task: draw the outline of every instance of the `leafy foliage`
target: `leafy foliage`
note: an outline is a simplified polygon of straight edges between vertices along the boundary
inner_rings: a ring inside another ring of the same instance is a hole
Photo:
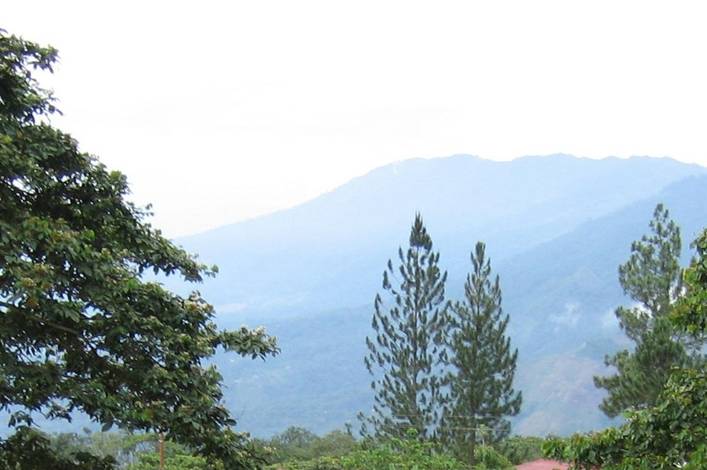
[[[41,433],[26,426],[20,426],[14,434],[6,440],[0,441],[0,468],[7,469],[42,469],[65,470],[106,470],[113,469],[116,462],[112,457],[99,457],[80,449],[58,453],[52,445],[49,438]]]
[[[376,469],[385,468],[407,470],[429,468],[444,470],[455,470],[464,468],[462,463],[447,455],[436,452],[433,443],[420,441],[415,430],[411,428],[407,432],[405,438],[392,438],[388,441],[372,448],[356,451],[341,458],[343,469]]]
[[[542,446],[544,442],[543,438],[531,436],[511,436],[497,443],[494,447],[514,465],[520,464],[541,458],[543,454],[542,450]]]
[[[264,454],[269,454],[267,458],[268,462],[275,463],[310,460],[325,456],[330,457],[341,456],[353,450],[358,445],[351,434],[340,430],[334,430],[321,437],[304,428],[293,426],[267,440],[259,442]]]
[[[707,375],[704,371],[684,370],[672,375],[654,407],[628,413],[626,425],[587,435],[576,435],[565,441],[560,439],[548,441],[545,449],[550,456],[574,463],[576,467],[589,469],[595,466],[605,469],[619,469],[642,468],[658,470],[671,469],[686,462],[696,464],[701,454],[696,454],[707,440]]]
[[[390,259],[384,272],[382,287],[388,294],[386,304],[379,293],[375,298],[372,325],[376,335],[365,339],[369,352],[364,362],[373,379],[371,385],[375,395],[372,415],[362,419],[365,434],[368,424],[372,425],[374,435],[399,437],[408,429],[414,429],[419,437],[427,437],[433,433],[438,421],[440,380],[433,369],[442,362],[442,335],[446,322],[447,309],[444,303],[444,284],[446,280],[446,272],[442,273],[438,265],[439,254],[432,251],[432,240],[425,227],[421,216],[417,213],[411,230],[408,249],[404,252],[400,247],[398,254],[400,264],[396,271]]]
[[[448,455],[437,453],[432,443],[421,441],[415,429],[408,429],[404,438],[392,438],[379,442],[369,441],[364,448],[354,450],[340,457],[322,457],[314,460],[286,462],[282,468],[289,470],[369,470],[379,469],[402,470],[424,469],[455,470],[461,470],[465,468],[463,464]],[[277,466],[273,468],[281,468]]]
[[[126,201],[128,186],[124,174],[108,170],[93,157],[79,151],[75,140],[47,123],[55,109],[50,92],[40,89],[33,76],[34,69],[51,70],[57,52],[0,31],[0,344],[0,409],[13,411],[9,425],[32,425],[32,413],[41,413],[51,419],[69,419],[73,410],[80,410],[109,429],[114,424],[130,430],[165,431],[170,439],[191,444],[198,452],[222,458],[239,468],[253,465],[246,435],[229,430],[234,422],[222,403],[221,376],[215,368],[202,365],[219,347],[254,359],[277,353],[276,341],[260,330],[219,331],[212,320],[213,308],[196,292],[185,298],[175,295],[156,282],[146,282],[141,275],[147,271],[180,276],[193,283],[216,273],[177,247],[144,221],[149,213]],[[44,448],[42,440],[25,430],[6,449]]]
[[[471,466],[472,470],[510,470],[514,469],[513,464],[502,454],[493,447],[489,445],[480,445],[474,447],[474,465]]]
[[[294,470],[338,470],[349,468],[358,470],[377,467],[364,467],[356,465],[404,465],[396,468],[405,468],[410,465],[423,464],[450,465],[454,468],[469,468],[468,464],[454,459],[451,455],[440,452],[439,444],[432,441],[420,442],[414,431],[409,430],[405,437],[384,440],[366,439],[361,442],[356,442],[350,434],[337,430],[320,437],[302,428],[292,427],[262,443],[264,453],[271,450],[272,456],[267,460],[272,464],[267,468]],[[486,445],[475,446],[476,462],[475,469],[487,468],[492,469],[509,468],[514,465],[541,457],[543,438],[514,436],[496,443],[493,447]],[[419,468],[438,468],[420,466]]]
[[[689,359],[686,347],[690,342],[678,336],[667,318],[673,303],[681,289],[681,270],[679,264],[681,244],[679,227],[669,217],[668,210],[660,203],[655,209],[650,225],[652,235],[645,235],[638,241],[632,242],[630,259],[619,267],[619,281],[626,294],[639,303],[638,307],[629,308],[619,307],[616,312],[621,328],[636,345],[634,351],[623,350],[605,360],[606,364],[616,368],[617,373],[607,377],[594,377],[595,386],[607,389],[609,394],[599,406],[609,417],[613,417],[630,408],[643,408],[654,404],[670,373],[671,368],[687,364]]]
[[[679,300],[672,313],[673,321],[679,326],[693,335],[702,336],[707,329],[707,229],[693,242],[697,255],[689,267],[684,272],[686,295]]]
[[[456,453],[465,460],[474,463],[476,442],[496,442],[510,434],[510,424],[505,417],[515,415],[519,412],[522,399],[521,393],[514,390],[513,385],[517,359],[517,350],[511,351],[510,340],[505,333],[510,318],[502,312],[500,281],[497,275],[492,283],[490,262],[485,256],[485,244],[478,242],[471,256],[472,270],[465,283],[465,300],[455,304],[451,314],[450,331],[446,334],[449,344],[447,363],[451,369],[448,381],[449,389],[449,401],[443,412],[443,433]]]
[[[210,461],[203,457],[195,455],[185,447],[171,442],[165,442],[165,469],[170,470],[223,470],[224,468],[221,462]],[[160,457],[158,452],[152,451],[138,454],[137,462],[127,466],[127,470],[160,470]]]
[[[155,434],[148,434],[144,433],[134,434],[123,432],[105,432],[92,433],[85,429],[83,434],[73,433],[61,433],[49,435],[51,445],[58,456],[69,457],[73,454],[81,452],[90,454],[100,457],[109,457],[115,459],[116,463],[121,467],[134,462],[140,452],[149,451],[154,451],[156,438]]]
[[[623,426],[588,435],[576,435],[566,440],[557,439],[548,441],[544,447],[546,455],[572,462],[576,469],[599,467],[610,470],[644,469],[657,470],[677,468],[700,469],[707,467],[707,373],[702,362],[694,367],[678,369],[672,373],[654,406],[648,408],[627,413],[627,423]],[[707,229],[696,241],[698,256],[692,263],[685,276],[686,294],[678,300],[671,318],[677,326],[696,334],[703,334],[706,322],[704,316],[707,311],[707,300],[703,294],[707,286]]]
[[[133,434],[122,432],[105,432],[92,433],[86,430],[83,434],[73,433],[62,433],[48,436],[27,427],[17,433],[9,441],[15,441],[25,432],[45,447],[49,444],[47,451],[40,456],[48,462],[58,462],[58,465],[69,465],[69,469],[76,465],[81,468],[82,463],[81,458],[85,459],[90,468],[101,469],[103,464],[112,469],[114,462],[120,469],[133,470],[159,470],[159,437],[154,434]],[[188,447],[166,440],[165,445],[165,468],[175,470],[223,470],[223,466],[219,461],[212,459],[208,460],[202,456],[195,455]],[[24,456],[23,465],[34,465],[34,460],[39,464],[44,462],[38,459],[30,460],[28,456]],[[21,467],[24,468],[50,468],[43,465],[39,467]]]

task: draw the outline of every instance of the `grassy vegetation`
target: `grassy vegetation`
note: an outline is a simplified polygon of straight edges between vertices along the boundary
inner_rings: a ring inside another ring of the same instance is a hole
[[[254,443],[258,453],[264,458],[266,470],[421,470],[425,469],[446,470],[470,470],[511,469],[514,465],[539,458],[545,438],[513,436],[493,446],[479,445],[476,449],[477,464],[472,467],[440,448],[433,442],[420,440],[412,430],[405,438],[382,441],[355,439],[348,431],[336,430],[320,436],[300,427],[291,427],[269,439],[256,439]],[[132,434],[124,432],[84,432],[82,433],[62,433],[44,436],[57,454],[67,456],[84,453],[103,458],[114,459],[119,468],[127,470],[159,470],[158,438],[153,434]],[[187,447],[171,442],[165,442],[165,468],[171,470],[222,470],[223,468],[194,453]]]
[[[375,470],[382,469],[399,470],[426,469],[455,470],[510,469],[516,464],[536,459],[541,456],[541,449],[544,439],[536,437],[524,437],[516,436],[503,440],[495,446],[479,445],[475,451],[477,464],[472,467],[456,458],[451,453],[440,448],[431,441],[423,441],[412,431],[403,439],[396,438],[380,441],[370,439],[359,441],[345,431],[335,431],[320,437],[302,428],[292,427],[268,440],[260,440],[258,444],[270,464],[267,470]]]

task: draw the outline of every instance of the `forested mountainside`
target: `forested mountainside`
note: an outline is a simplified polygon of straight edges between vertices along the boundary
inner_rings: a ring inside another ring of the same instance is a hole
[[[508,162],[494,162],[467,156],[403,162],[376,170],[301,206],[177,241],[205,261],[219,264],[219,276],[201,286],[202,293],[216,305],[219,322],[225,326],[261,324],[279,337],[282,355],[265,363],[237,365],[218,361],[227,385],[233,385],[233,394],[225,393],[243,428],[265,436],[295,424],[322,432],[354,421],[356,412],[370,407],[369,380],[362,362],[365,336],[369,333],[373,298],[380,286],[382,269],[404,241],[415,211],[421,211],[449,276],[447,298],[459,298],[469,264],[469,252],[477,240],[485,241],[503,288],[504,308],[511,316],[510,334],[520,353],[517,383],[526,397],[521,413],[515,420],[515,431],[528,434],[559,433],[599,428],[610,423],[596,407],[583,405],[599,403],[603,394],[592,384],[592,376],[603,371],[603,356],[623,345],[612,310],[625,301],[617,279],[617,266],[627,258],[631,241],[645,233],[655,204],[662,201],[682,228],[686,261],[689,243],[707,218],[707,177],[704,168],[667,159],[644,158],[591,160],[559,155],[547,157],[528,157]]]

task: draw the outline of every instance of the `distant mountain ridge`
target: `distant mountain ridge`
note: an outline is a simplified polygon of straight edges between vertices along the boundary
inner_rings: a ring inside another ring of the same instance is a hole
[[[526,434],[565,433],[602,427],[610,423],[596,407],[603,394],[592,385],[592,375],[604,372],[602,356],[624,346],[612,310],[626,301],[617,282],[617,266],[628,257],[630,242],[646,232],[655,203],[664,202],[683,229],[685,248],[707,219],[707,170],[701,166],[645,157],[594,160],[559,155],[498,162],[467,156],[411,160],[381,167],[309,202],[284,211],[179,240],[190,251],[220,266],[219,276],[203,285],[202,292],[216,307],[223,326],[236,326],[244,322],[262,324],[281,339],[282,355],[264,363],[227,362],[226,356],[217,360],[226,380],[228,405],[239,416],[243,428],[265,436],[296,424],[321,432],[354,421],[355,413],[370,407],[371,393],[362,360],[365,336],[370,333],[371,302],[380,285],[384,265],[406,241],[414,213],[420,210],[441,257],[441,265],[449,271],[448,298],[458,298],[469,266],[469,252],[476,240],[486,241],[494,270],[501,275],[505,310],[511,314],[512,343],[521,350],[517,383],[526,399],[521,415],[514,421],[514,430]]]
[[[215,305],[235,305],[253,310],[278,310],[285,307],[305,310],[335,308],[368,302],[378,282],[381,266],[405,240],[406,230],[416,210],[421,212],[451,272],[466,270],[466,252],[476,239],[486,240],[495,259],[506,258],[568,231],[589,219],[600,216],[646,197],[646,188],[657,191],[684,177],[705,173],[704,168],[667,159],[644,158],[592,160],[558,155],[546,157],[526,157],[508,162],[497,162],[469,156],[411,160],[381,167],[309,202],[290,209],[179,240],[188,250],[198,253],[204,261],[219,264],[221,274],[202,289]],[[351,281],[344,296],[334,288],[341,277]]]

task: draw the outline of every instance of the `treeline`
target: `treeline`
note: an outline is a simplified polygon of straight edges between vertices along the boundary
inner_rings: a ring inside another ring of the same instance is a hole
[[[477,464],[472,467],[449,454],[435,450],[432,443],[420,441],[413,430],[409,430],[405,437],[382,440],[366,439],[356,439],[349,430],[337,430],[319,436],[306,429],[294,426],[268,439],[253,439],[254,448],[263,458],[263,464],[267,470],[377,470],[382,468],[459,470],[476,469],[510,469],[514,465],[541,457],[541,448],[545,440],[541,438],[516,436],[504,439],[493,445],[477,446]],[[65,459],[78,454],[92,455],[98,458],[114,460],[118,468],[126,470],[158,470],[160,465],[159,436],[155,434],[133,434],[125,432],[92,432],[85,430],[80,433],[36,434],[34,438],[45,443],[53,453]],[[171,470],[204,470],[218,468],[188,447],[167,441],[164,447],[165,468]]]
[[[495,469],[503,470],[513,468],[513,465],[533,460],[541,457],[544,438],[514,436],[499,441],[492,445],[483,445],[475,447],[476,462],[473,466],[458,459],[450,453],[440,452],[432,442],[420,440],[414,429],[409,429],[404,437],[381,439],[368,438],[360,440],[355,439],[350,430],[344,431],[337,430],[320,437],[302,428],[292,427],[268,440],[257,441],[270,463],[269,470],[327,470],[396,469],[438,469],[442,470]]]

